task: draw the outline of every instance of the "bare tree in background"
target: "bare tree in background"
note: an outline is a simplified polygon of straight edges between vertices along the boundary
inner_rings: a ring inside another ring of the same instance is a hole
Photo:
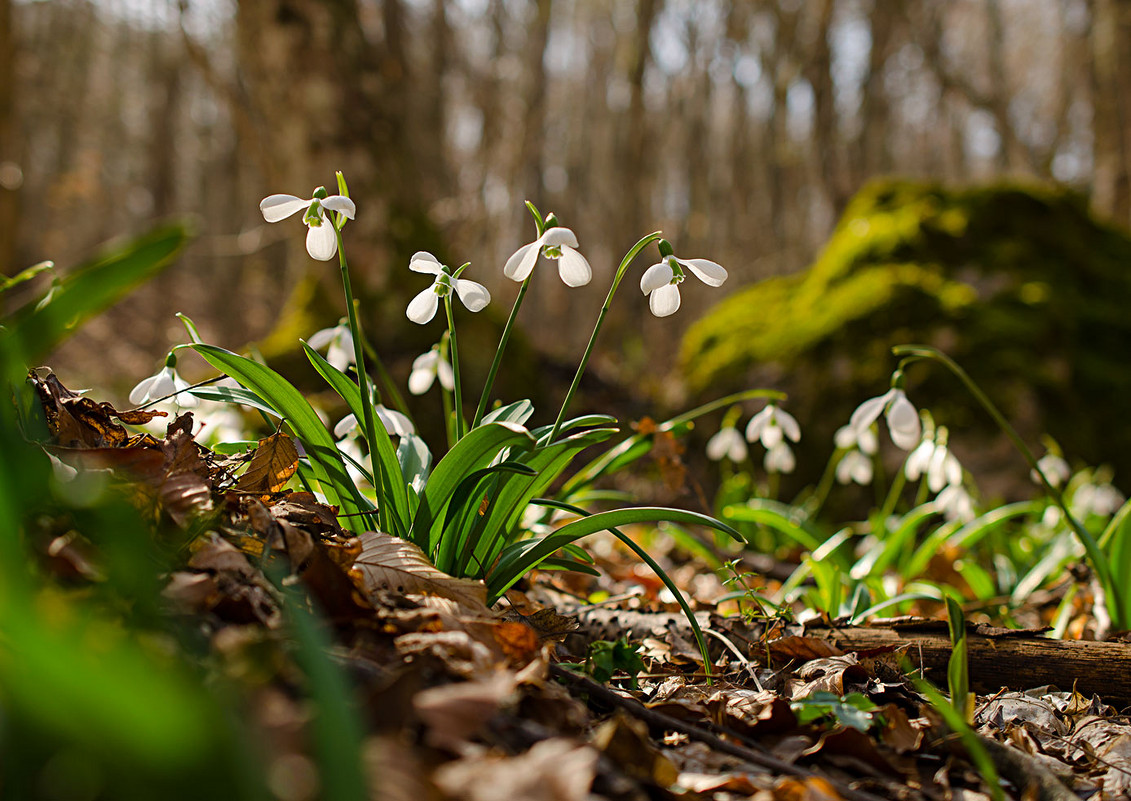
[[[817,0],[595,2],[591,0],[330,0],[241,0],[232,6],[185,0],[178,15],[163,3],[75,0],[22,4],[0,0],[0,162],[11,161],[24,176],[18,191],[0,188],[0,253],[6,269],[49,257],[66,265],[113,233],[140,229],[156,215],[191,211],[200,215],[201,237],[182,265],[67,351],[75,362],[114,347],[130,373],[178,333],[169,324],[173,310],[193,314],[231,347],[268,334],[299,275],[315,268],[330,281],[335,270],[310,263],[295,232],[263,226],[254,204],[269,192],[304,193],[343,169],[363,212],[349,230],[350,252],[384,327],[403,323],[391,299],[408,291],[401,281],[409,253],[425,248],[472,267],[505,305],[515,289],[500,276],[503,262],[533,231],[522,200],[556,212],[578,234],[596,272],[592,286],[574,291],[546,279],[524,309],[523,323],[542,348],[571,359],[583,343],[618,257],[642,234],[661,227],[682,254],[714,257],[732,272],[725,289],[803,268],[822,245],[848,199],[870,177],[891,173],[960,182],[1007,176],[1067,186],[1090,195],[1098,211],[1123,224],[1131,223],[1131,56],[1131,4],[1125,0]],[[618,298],[607,328],[607,344],[627,347],[627,358],[601,363],[631,379],[651,373],[687,323],[721,295],[688,290],[679,317],[657,324],[639,299]],[[19,211],[36,215],[34,229],[16,223]],[[119,342],[128,322],[132,343]]]

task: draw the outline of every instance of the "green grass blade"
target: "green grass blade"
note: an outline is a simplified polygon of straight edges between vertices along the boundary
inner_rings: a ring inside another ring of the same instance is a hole
[[[507,549],[487,577],[488,592],[492,600],[496,600],[525,573],[537,566],[540,561],[565,545],[593,533],[636,523],[667,521],[700,525],[720,531],[741,542],[741,535],[729,525],[703,514],[678,509],[659,507],[637,507],[608,511],[594,514],[564,526],[544,538],[520,542]]]
[[[80,328],[84,322],[113,305],[138,286],[152,278],[172,264],[191,238],[186,224],[169,224],[158,227],[139,237],[112,247],[95,259],[82,265],[61,280],[50,302],[38,309],[35,304],[20,310],[9,325],[20,356],[29,364],[38,364],[63,341]]]

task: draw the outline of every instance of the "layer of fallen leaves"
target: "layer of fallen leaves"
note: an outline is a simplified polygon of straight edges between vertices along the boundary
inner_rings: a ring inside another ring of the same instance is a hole
[[[376,531],[354,538],[338,524],[337,511],[309,493],[285,489],[299,463],[298,449],[285,433],[272,434],[244,457],[222,457],[195,443],[191,413],[171,420],[163,437],[128,433],[126,426],[149,422],[160,413],[121,411],[70,392],[53,375],[32,378],[43,404],[61,480],[71,471],[102,471],[153,523],[154,536],[184,540],[183,558],[166,576],[163,593],[169,616],[191,619],[209,637],[216,670],[242,689],[247,716],[259,730],[272,764],[287,778],[276,792],[292,801],[317,798],[319,783],[305,730],[311,718],[282,624],[285,596],[269,576],[286,575],[285,584],[301,586],[334,631],[336,660],[348,668],[367,730],[362,761],[373,780],[374,798],[563,801],[591,799],[695,799],[982,798],[989,791],[956,740],[905,677],[894,653],[846,653],[768,620],[755,640],[722,643],[712,681],[693,642],[672,627],[656,626],[638,640],[647,672],[600,686],[585,683],[583,652],[569,653],[563,643],[579,623],[539,601],[544,589],[512,592],[503,604],[489,609],[482,583],[452,578],[435,569],[416,546]],[[987,698],[977,711],[976,726],[1027,764],[1052,772],[1078,795],[1126,796],[1131,790],[1131,725],[1097,699],[1048,688]],[[69,584],[104,581],[99,552],[75,530],[50,535],[38,550],[48,574]],[[612,593],[631,584],[637,610],[659,609],[663,587],[627,561],[607,562]],[[699,601],[722,589],[708,570],[672,570]],[[1004,782],[1013,797],[1034,797],[1022,773]],[[554,575],[559,591],[573,580]]]

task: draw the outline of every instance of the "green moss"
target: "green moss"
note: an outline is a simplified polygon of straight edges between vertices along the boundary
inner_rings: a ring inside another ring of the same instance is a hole
[[[697,392],[723,392],[764,376],[767,367],[787,376],[797,395],[815,389],[823,413],[846,413],[894,367],[887,348],[902,341],[935,343],[959,360],[996,396],[1011,399],[1016,413],[1030,416],[1031,429],[1047,428],[1084,458],[1130,464],[1131,426],[1124,424],[1124,399],[1131,390],[1131,371],[1125,366],[1131,343],[1131,237],[1093,218],[1080,197],[1054,189],[1000,184],[952,190],[936,184],[888,180],[870,184],[853,199],[823,252],[803,274],[764,281],[731,295],[688,331],[680,354],[688,384]],[[924,390],[945,405],[949,394],[935,377]]]

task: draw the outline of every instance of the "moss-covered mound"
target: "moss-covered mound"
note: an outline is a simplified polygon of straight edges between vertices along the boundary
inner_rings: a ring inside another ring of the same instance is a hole
[[[936,345],[958,360],[1031,436],[1047,431],[1063,443],[1070,456],[1114,463],[1126,480],[1131,468],[1131,236],[1094,218],[1080,197],[1051,189],[1002,185],[957,189],[906,181],[882,181],[866,187],[855,197],[819,259],[802,274],[768,280],[733,294],[687,332],[680,354],[685,375],[693,391],[716,393],[782,371],[803,413],[819,410],[837,426],[860,399],[883,390],[894,363],[888,352],[892,344],[919,342]],[[942,371],[919,367],[910,375],[919,396],[955,425],[979,423],[971,402]]]

